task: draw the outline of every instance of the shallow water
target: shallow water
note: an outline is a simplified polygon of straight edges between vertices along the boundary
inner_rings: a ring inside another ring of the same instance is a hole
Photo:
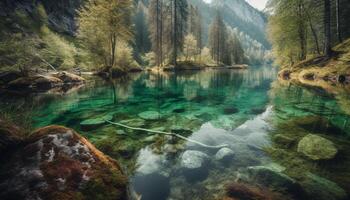
[[[52,124],[61,124],[76,130],[88,138],[105,153],[119,160],[130,177],[130,185],[134,194],[142,195],[142,200],[183,199],[220,199],[224,193],[226,184],[238,180],[268,188],[279,193],[287,199],[329,199],[329,196],[336,196],[343,191],[350,192],[350,145],[347,138],[350,133],[349,113],[350,97],[346,94],[333,96],[319,90],[305,89],[289,83],[277,81],[275,70],[271,66],[253,68],[245,71],[225,70],[210,70],[197,72],[153,74],[144,73],[131,75],[130,77],[116,80],[112,83],[93,79],[85,86],[64,95],[55,93],[34,95],[23,98],[1,97],[2,109],[18,107],[14,110],[28,114],[34,128]],[[215,156],[219,149],[205,147],[173,137],[139,131],[134,131],[106,123],[95,127],[81,127],[81,121],[109,116],[112,120],[131,126],[176,133],[207,145],[226,145],[235,153],[228,159],[220,160]],[[337,156],[329,161],[313,161],[297,152],[297,144],[300,139],[310,133],[318,135],[328,139],[334,143],[338,150]],[[303,188],[316,188],[323,191],[324,184],[331,180],[334,187],[323,193],[307,192],[307,197],[302,197],[290,190],[289,186],[281,183],[274,177],[281,173],[287,175]],[[202,167],[190,170],[183,166],[183,153],[190,150],[207,154]],[[265,174],[272,177],[267,181],[258,176],[251,177],[250,167],[263,166],[274,172]],[[281,144],[275,135],[284,135],[290,139],[290,145]],[[148,114],[149,119],[141,119],[144,111],[154,111]],[[310,185],[310,175],[319,177],[318,182],[313,178]]]

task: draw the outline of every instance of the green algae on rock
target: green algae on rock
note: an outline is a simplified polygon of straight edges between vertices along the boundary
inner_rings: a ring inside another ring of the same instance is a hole
[[[316,161],[319,160],[328,160],[334,158],[338,151],[334,144],[329,140],[314,134],[308,134],[308,135],[304,137],[299,141],[298,148],[298,152],[302,153],[309,158]]]

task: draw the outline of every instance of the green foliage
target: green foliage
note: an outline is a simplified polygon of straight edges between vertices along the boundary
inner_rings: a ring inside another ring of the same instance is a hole
[[[184,43],[184,51],[185,59],[188,60],[194,60],[196,55],[198,54],[197,45],[197,41],[193,35],[192,34],[188,34],[185,38]]]
[[[62,69],[68,69],[76,66],[76,60],[75,60],[78,52],[77,51],[76,47],[71,43],[66,40],[46,27],[42,27],[41,31],[42,35],[43,41],[46,45],[46,47],[40,50],[39,49],[40,56],[41,56],[51,64],[55,67]]]
[[[119,42],[117,43],[116,66],[119,67],[121,69],[126,70],[130,68],[132,68],[139,67],[138,63],[134,60],[133,55],[133,51],[131,47],[126,44],[128,43],[123,42]]]
[[[25,73],[31,70],[35,70],[39,68],[47,69],[47,62],[59,69],[69,69],[76,66],[87,67],[85,53],[82,49],[78,49],[74,43],[70,41],[70,37],[64,37],[54,32],[48,28],[48,17],[44,7],[39,3],[30,13],[22,9],[16,9],[14,13],[1,23],[1,27],[4,27],[0,34],[0,66],[1,70],[19,70]]]
[[[132,39],[132,25],[131,21],[132,7],[132,0],[121,0],[117,1],[111,0],[98,0],[100,1],[91,0],[86,2],[86,6],[80,12],[79,25],[80,23],[79,36],[83,41],[90,54],[92,61],[97,65],[112,67],[116,67],[116,49],[118,40],[128,42]]]

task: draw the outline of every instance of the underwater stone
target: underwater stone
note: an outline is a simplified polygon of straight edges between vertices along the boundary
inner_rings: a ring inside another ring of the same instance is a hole
[[[208,175],[208,169],[209,157],[207,154],[197,151],[192,150],[188,150],[183,153],[183,154],[181,158],[181,164],[183,174],[188,182],[192,182],[201,181],[205,179]]]
[[[141,119],[148,120],[157,120],[161,118],[161,114],[159,112],[155,111],[147,111],[143,112],[138,114],[138,115]]]
[[[185,127],[183,127],[179,125],[174,125],[170,127],[171,131],[171,132],[179,134],[191,134],[192,132],[193,131]]]
[[[110,121],[114,118],[113,117],[112,115],[105,115],[105,116],[92,119],[88,119],[81,122],[80,125],[81,129],[85,131],[88,131],[93,130],[105,124],[106,124],[106,120]]]
[[[261,184],[265,186],[280,188],[283,188],[291,192],[297,192],[301,190],[300,186],[295,180],[288,176],[284,174],[279,170],[275,168],[266,166],[250,166],[252,167],[247,167],[246,174],[242,177],[246,178],[248,182],[253,183],[257,183]]]
[[[192,150],[188,150],[184,152],[181,158],[181,167],[185,168],[186,169],[199,169],[203,167],[207,164],[209,160],[209,156],[206,154],[202,152]]]
[[[234,114],[240,111],[238,110],[240,109],[238,109],[234,107],[226,107],[228,108],[224,108],[223,113],[227,115]]]
[[[273,139],[275,143],[284,147],[289,148],[294,144],[295,140],[296,139],[294,139],[282,134],[277,134],[273,136]]]
[[[215,158],[216,160],[221,161],[226,163],[227,162],[231,161],[234,156],[235,156],[235,153],[230,149],[226,147],[222,148],[216,153]]]
[[[133,119],[124,120],[120,121],[120,123],[128,126],[135,127],[141,127],[145,126],[145,120],[137,118]]]
[[[250,109],[249,113],[252,114],[257,115],[265,112],[267,110],[264,108],[254,108]]]
[[[308,134],[308,135],[304,137],[299,141],[298,146],[298,152],[302,153],[309,158],[313,160],[328,160],[334,158],[338,151],[334,145],[330,140],[324,138],[317,135],[312,134]]]
[[[308,196],[313,197],[317,197],[318,200],[344,200],[348,197],[346,192],[340,187],[335,183],[329,180],[316,175],[311,173],[307,173],[305,180],[301,183],[305,192],[306,192]]]

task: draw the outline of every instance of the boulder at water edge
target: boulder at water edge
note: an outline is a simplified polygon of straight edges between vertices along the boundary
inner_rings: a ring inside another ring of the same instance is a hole
[[[1,167],[0,186],[0,199],[37,199],[50,200],[73,199],[117,199],[122,200],[127,199],[127,179],[116,162],[95,148],[92,144],[72,130],[61,126],[49,126],[37,130],[21,145],[12,154],[10,159],[7,159]]]
[[[319,160],[328,160],[334,158],[338,151],[334,144],[329,140],[314,134],[308,134],[308,135],[304,137],[299,141],[298,146],[298,152],[302,153],[303,154],[309,158],[316,161]]]
[[[65,83],[81,83],[85,82],[85,79],[77,75],[64,71],[51,75],[61,80]]]

